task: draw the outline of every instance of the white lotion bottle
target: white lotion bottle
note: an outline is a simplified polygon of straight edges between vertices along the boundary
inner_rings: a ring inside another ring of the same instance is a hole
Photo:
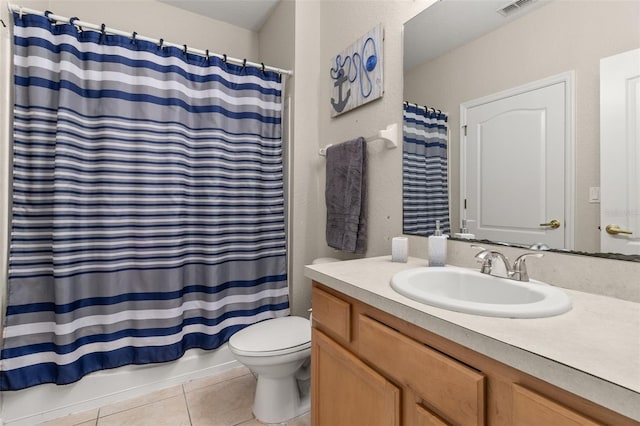
[[[430,267],[440,267],[445,266],[446,260],[446,253],[447,245],[446,236],[442,234],[440,227],[440,222],[438,219],[436,222],[436,229],[433,235],[428,237],[428,262]]]

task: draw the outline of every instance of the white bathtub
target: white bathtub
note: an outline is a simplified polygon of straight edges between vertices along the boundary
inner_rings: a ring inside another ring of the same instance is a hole
[[[60,386],[45,384],[19,391],[5,392],[0,393],[1,403],[0,425],[29,426],[52,419],[97,408],[108,404],[140,396],[151,392],[222,372],[226,370],[241,366],[234,358],[226,344],[211,352],[198,349],[189,350],[181,359],[169,363],[127,366],[116,369],[99,371],[86,376],[76,383]]]

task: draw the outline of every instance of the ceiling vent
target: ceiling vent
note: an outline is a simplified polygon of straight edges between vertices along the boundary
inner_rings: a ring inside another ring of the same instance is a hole
[[[522,8],[536,1],[537,0],[517,0],[507,4],[496,11],[504,16],[508,16],[516,12]]]

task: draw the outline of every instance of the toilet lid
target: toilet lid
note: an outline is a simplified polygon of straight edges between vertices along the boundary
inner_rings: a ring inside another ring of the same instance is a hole
[[[284,317],[266,320],[249,326],[236,333],[230,338],[229,343],[235,350],[244,354],[257,353],[263,354],[273,352],[281,352],[289,349],[293,352],[299,349],[298,347],[310,346],[311,336],[311,326],[309,321],[305,318],[293,316]]]

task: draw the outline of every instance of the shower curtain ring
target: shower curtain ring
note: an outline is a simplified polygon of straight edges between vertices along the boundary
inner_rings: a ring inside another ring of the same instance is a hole
[[[80,18],[76,17],[71,17],[69,20],[69,24],[74,25],[74,21],[78,20]]]
[[[131,43],[134,44],[135,44],[136,40],[137,32],[134,31],[132,34],[132,38]]]
[[[210,60],[210,58],[209,49],[206,49],[206,53],[205,57],[208,64]]]
[[[49,19],[49,15],[53,13],[52,12],[48,10],[47,9],[44,13],[44,15],[51,23],[55,22],[50,18]]]
[[[263,62],[261,62],[261,68],[263,75],[265,72],[265,66]]]
[[[247,58],[243,59],[242,69],[244,69],[246,66],[247,59],[245,59]]]
[[[186,57],[187,54],[187,44],[184,44],[183,53]]]
[[[162,49],[164,41],[162,38],[160,38],[158,46],[159,49]]]
[[[227,55],[225,52],[223,55],[223,62],[226,63],[227,63]]]

